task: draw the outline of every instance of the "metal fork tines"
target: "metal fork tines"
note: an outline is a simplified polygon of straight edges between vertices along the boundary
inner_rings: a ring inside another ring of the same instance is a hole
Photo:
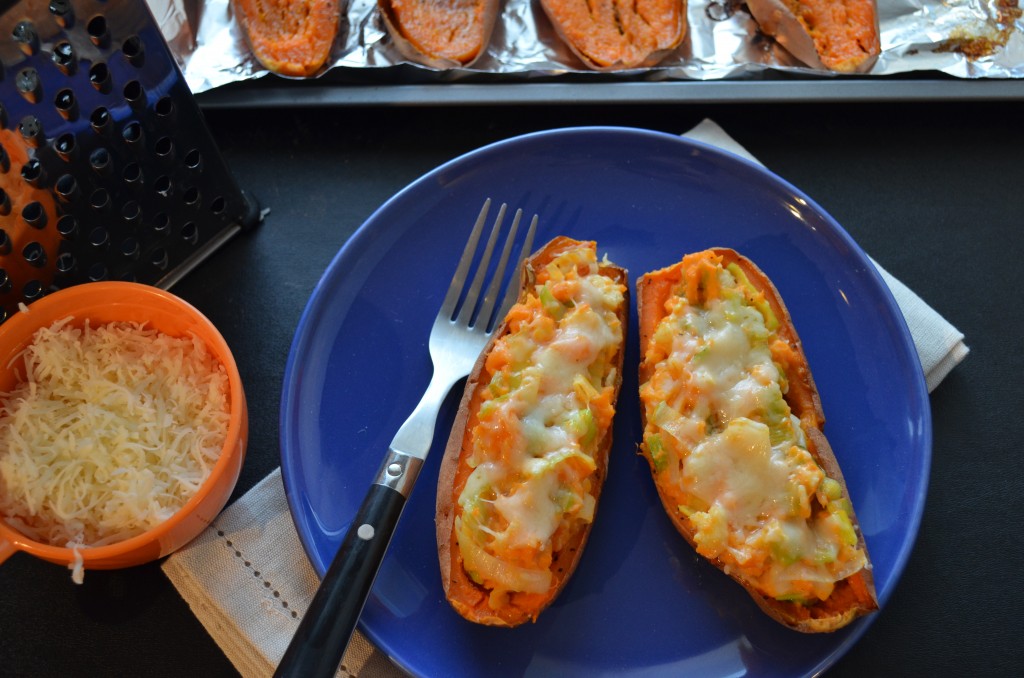
[[[486,201],[471,233],[429,337],[429,349],[434,368],[431,380],[419,403],[394,437],[374,482],[370,486],[322,582],[279,665],[275,676],[311,678],[333,676],[345,651],[406,502],[431,446],[439,407],[453,386],[470,372],[483,349],[518,294],[518,271],[530,250],[538,218],[534,216],[515,267],[501,294],[506,269],[523,213],[517,210],[498,260],[491,271],[491,261],[508,208],[501,205],[467,289],[466,285],[492,201]]]
[[[465,287],[491,205],[490,198],[483,205],[468,239],[429,337],[429,349],[433,367],[432,379],[419,403],[397,433],[391,444],[391,451],[397,458],[384,464],[377,482],[393,487],[406,496],[411,488],[410,474],[391,465],[396,462],[405,467],[425,458],[431,445],[437,413],[443,400],[456,382],[469,373],[492,334],[517,297],[518,291],[518,272],[531,249],[538,218],[534,215],[504,293],[500,294],[505,272],[523,214],[522,210],[516,210],[500,256],[481,300],[480,296],[507,211],[506,203],[500,206],[469,287]],[[391,475],[394,470],[400,471],[399,475]]]

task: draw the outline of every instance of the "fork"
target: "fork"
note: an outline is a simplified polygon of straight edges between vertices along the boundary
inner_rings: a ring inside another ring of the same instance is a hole
[[[501,204],[469,288],[465,286],[491,204],[487,198],[474,225],[430,333],[429,351],[433,367],[431,380],[419,403],[397,432],[370,488],[321,584],[277,668],[274,676],[334,676],[343,656],[404,507],[430,449],[440,405],[456,383],[469,374],[494,331],[518,295],[518,273],[532,245],[538,218],[534,215],[500,305],[496,303],[500,295],[504,274],[522,217],[522,210],[517,210],[482,300],[480,296],[508,205]]]

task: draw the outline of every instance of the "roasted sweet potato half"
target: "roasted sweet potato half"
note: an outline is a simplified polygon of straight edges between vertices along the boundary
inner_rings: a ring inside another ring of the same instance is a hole
[[[378,0],[378,9],[395,46],[408,59],[441,70],[469,66],[485,53],[496,21],[500,4],[499,0]]]
[[[631,3],[620,0],[541,0],[542,7],[562,41],[591,69],[606,71],[648,67],[655,65],[680,45],[686,35],[686,0],[637,0]]]
[[[528,259],[521,274],[521,294],[470,374],[441,465],[436,500],[437,543],[443,589],[453,608],[466,619],[479,624],[510,627],[534,620],[562,591],[581,558],[593,521],[608,468],[614,412],[621,383],[628,300],[627,271],[597,257],[595,243],[557,237]]]
[[[231,0],[232,10],[256,59],[271,72],[291,77],[307,77],[317,74],[327,63],[339,30],[340,14],[340,0]]]
[[[879,25],[875,0],[747,0],[747,5],[752,15],[766,34],[774,37],[778,43],[799,60],[811,67],[843,73],[864,73],[870,70],[880,53]]]
[[[648,462],[664,509],[681,535],[704,557],[742,585],[767,614],[787,626],[802,632],[831,632],[878,608],[869,557],[840,468],[823,432],[824,418],[820,399],[792,319],[772,282],[754,263],[731,249],[713,249],[687,255],[678,264],[643,275],[637,285],[641,348],[640,393],[644,432],[640,450]]]

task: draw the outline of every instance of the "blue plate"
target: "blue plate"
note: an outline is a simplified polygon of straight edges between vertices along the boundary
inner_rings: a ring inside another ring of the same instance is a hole
[[[559,234],[597,241],[600,252],[631,271],[631,277],[675,263],[684,253],[718,245],[736,248],[764,269],[781,291],[800,334],[825,406],[827,434],[846,476],[873,562],[880,603],[889,597],[912,548],[925,498],[931,450],[930,410],[918,358],[901,314],[873,266],[844,230],[805,195],[762,168],[714,148],[666,134],[619,128],[578,128],[532,134],[497,143],[453,160],[417,180],[382,206],[342,248],[315,289],[299,323],[286,368],[281,411],[282,470],[289,503],[303,546],[322,577],[395,431],[415,405],[430,379],[427,335],[468,232],[485,197],[541,214],[537,243]],[[361,630],[407,672],[425,676],[615,675],[785,676],[814,674],[829,666],[865,632],[870,616],[832,635],[805,635],[790,631],[764,615],[739,586],[694,554],[664,515],[645,462],[635,452],[640,436],[637,383],[638,346],[631,334],[608,479],[587,549],[572,580],[537,623],[509,630],[477,626],[462,619],[448,605],[441,590],[434,529],[436,477],[458,396],[453,392],[442,411],[432,451],[403,516],[361,618]]]

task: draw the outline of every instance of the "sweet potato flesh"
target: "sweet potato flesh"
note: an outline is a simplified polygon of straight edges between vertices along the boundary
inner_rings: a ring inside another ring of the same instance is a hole
[[[390,0],[388,10],[391,18],[405,39],[423,54],[433,58],[446,59],[466,64],[474,60],[486,47],[484,43],[488,34],[487,3],[476,0]]]
[[[443,580],[448,600],[463,617],[482,624],[513,626],[535,618],[555,598],[574,569],[588,535],[605,476],[615,402],[621,380],[626,299],[625,271],[597,263],[594,245],[558,237],[531,258],[522,296],[506,317],[497,338],[470,377],[461,410],[465,423],[454,427],[439,477],[438,540]]]
[[[791,9],[808,31],[814,41],[816,50],[823,65],[832,70],[843,72],[852,72],[865,60],[879,52],[879,38],[877,30],[876,5],[874,0],[790,0]]]
[[[686,256],[680,264],[645,275],[640,282],[640,330],[644,357],[640,374],[645,427],[642,451],[649,462],[662,502],[677,528],[698,552],[739,581],[771,616],[800,631],[831,631],[875,607],[862,536],[854,528],[855,520],[841,475],[820,428],[825,419],[796,334],[775,289],[761,271],[731,250],[710,250]],[[780,411],[770,395],[765,351],[782,376],[779,382],[788,407]],[[789,413],[798,417],[807,438],[790,433]],[[750,344],[750,354],[729,329],[742,326]],[[751,387],[749,377],[729,372],[742,364],[761,386]],[[708,388],[694,386],[709,381],[708,369],[716,370]],[[757,394],[755,401],[743,398],[746,392]]]
[[[233,5],[257,59],[271,71],[287,76],[307,76],[315,74],[325,63],[329,56],[338,30],[340,9],[338,0],[233,0]]]
[[[681,42],[685,29],[685,3],[681,0],[543,0],[546,12],[565,39],[588,61],[599,68],[631,68],[649,64],[652,55],[675,48]]]

